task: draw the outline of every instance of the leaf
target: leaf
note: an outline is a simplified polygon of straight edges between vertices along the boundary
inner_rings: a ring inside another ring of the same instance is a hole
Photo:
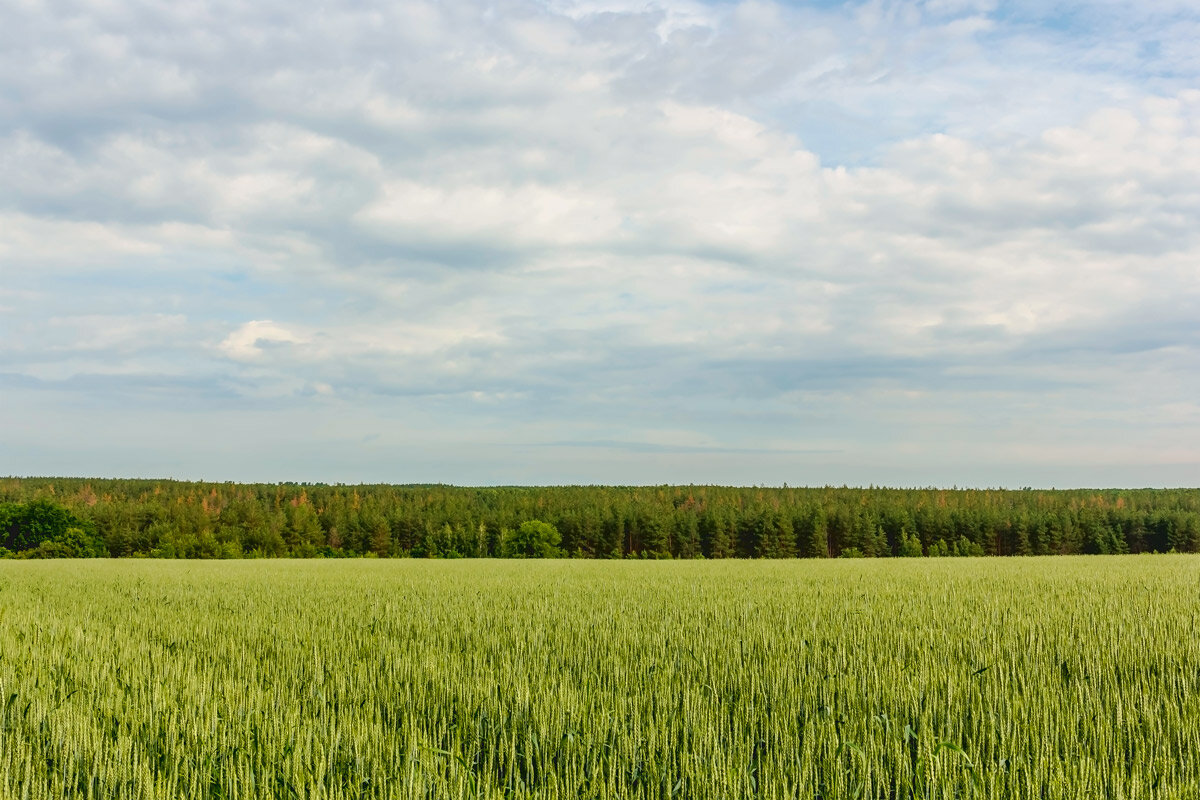
[[[971,775],[972,781],[978,788],[982,787],[983,782],[971,758],[962,747],[949,741],[943,741],[938,744],[934,751],[934,755],[938,754],[943,750],[948,750],[961,756],[966,762],[968,773]]]
[[[840,758],[844,751],[848,750],[858,754],[862,758],[865,763],[866,759],[866,756],[863,750],[849,740],[844,740],[839,746],[835,754],[835,758]]]

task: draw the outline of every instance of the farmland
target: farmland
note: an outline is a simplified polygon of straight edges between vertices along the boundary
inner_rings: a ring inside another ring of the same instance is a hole
[[[677,562],[348,560],[170,561],[0,561],[0,797],[131,798],[219,797],[544,798],[1194,798],[1200,796],[1200,558],[1188,554],[1114,557]]]

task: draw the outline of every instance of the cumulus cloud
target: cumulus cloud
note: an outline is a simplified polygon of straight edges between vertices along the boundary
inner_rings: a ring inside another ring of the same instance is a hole
[[[240,431],[234,440],[278,449],[287,429],[338,429],[304,477],[475,481],[644,480],[923,482],[1195,482],[1200,473],[1185,455],[1200,439],[1195,413],[1200,191],[1200,93],[1191,89],[1199,66],[1181,45],[1198,18],[1186,5],[1063,4],[1053,20],[1031,5],[933,0],[850,4],[541,2],[330,4],[307,16],[275,3],[139,7],[67,3],[54,18],[37,4],[14,7],[0,39],[0,371],[15,409],[0,434],[21,457],[0,471],[106,472],[99,455],[72,462],[68,442],[38,444],[26,431],[82,405],[120,432],[177,414]],[[224,477],[217,450],[184,441],[179,472]],[[263,455],[240,477],[289,478],[278,461]],[[399,451],[408,465],[403,476],[386,471]],[[1110,471],[1071,473],[1081,461]]]

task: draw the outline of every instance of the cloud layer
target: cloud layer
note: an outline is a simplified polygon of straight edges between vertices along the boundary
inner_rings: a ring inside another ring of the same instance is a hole
[[[794,6],[770,3],[333,3],[307,15],[286,4],[9,4],[0,56],[0,472],[342,481],[864,483],[989,485],[1200,484],[1200,110],[1199,15],[1183,3],[1060,3],[1048,15],[1038,4],[931,0]]]

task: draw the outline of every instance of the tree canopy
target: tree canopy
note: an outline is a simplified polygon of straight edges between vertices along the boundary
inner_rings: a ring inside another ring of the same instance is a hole
[[[46,557],[86,557],[108,555],[104,543],[96,536],[91,522],[78,517],[68,508],[40,497],[25,503],[0,503],[0,547],[10,552],[35,554]]]
[[[204,483],[179,481],[0,478],[0,546],[14,553],[208,558],[289,556],[682,558],[746,558],[1013,555],[1095,553],[1200,552],[1200,490],[989,490],[854,488],[778,488],[699,486],[488,487]]]

